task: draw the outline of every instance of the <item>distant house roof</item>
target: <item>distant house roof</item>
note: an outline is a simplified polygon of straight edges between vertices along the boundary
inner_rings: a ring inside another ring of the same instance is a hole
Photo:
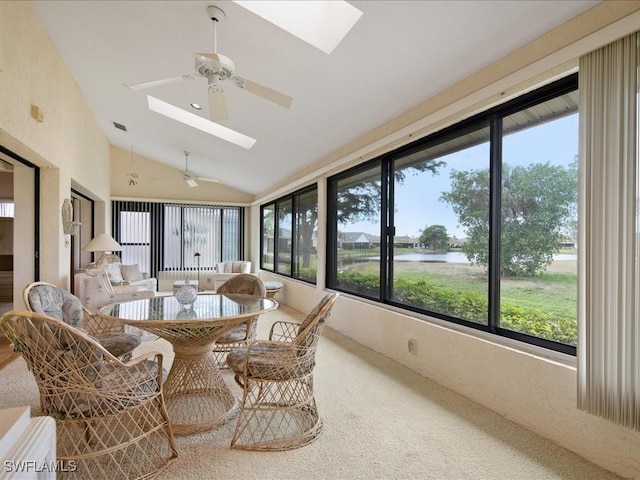
[[[414,237],[406,236],[400,236],[396,235],[394,238],[394,243],[397,244],[416,244],[419,242],[418,238]]]
[[[380,243],[380,237],[375,235],[370,234],[363,232],[340,232],[339,237],[342,242],[349,243]]]

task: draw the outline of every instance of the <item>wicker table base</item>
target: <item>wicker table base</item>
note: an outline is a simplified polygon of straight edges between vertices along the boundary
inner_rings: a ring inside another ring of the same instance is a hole
[[[175,358],[167,379],[163,386],[163,391],[168,413],[172,423],[172,428],[175,435],[195,434],[215,428],[236,417],[239,409],[239,401],[231,392],[222,378],[216,365],[212,350],[212,345],[202,346],[184,346],[173,344]]]
[[[201,347],[182,347],[173,345],[175,356],[167,380],[163,386],[164,397],[174,435],[189,435],[206,431],[224,424],[238,415],[239,401],[231,392],[224,381],[216,365],[211,346]],[[193,352],[197,349],[203,351]]]

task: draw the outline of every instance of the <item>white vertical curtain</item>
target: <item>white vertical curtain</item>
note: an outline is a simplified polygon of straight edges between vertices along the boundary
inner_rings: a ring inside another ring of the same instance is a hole
[[[638,69],[640,64],[639,31],[629,36],[586,55],[580,59],[580,201],[578,341],[578,407],[616,423],[640,431],[640,183],[638,157]]]

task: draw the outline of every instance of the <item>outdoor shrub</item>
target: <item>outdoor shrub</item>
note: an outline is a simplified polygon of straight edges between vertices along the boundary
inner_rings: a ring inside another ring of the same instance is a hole
[[[397,278],[393,285],[393,300],[399,303],[486,325],[488,312],[488,301],[486,296],[476,292],[456,290],[435,284],[430,284],[423,280],[413,281]],[[536,308],[525,308],[504,300],[501,304],[501,313],[500,324],[502,328],[517,331],[538,337],[571,345],[577,344],[577,326],[575,318],[559,315],[553,315]],[[346,290],[375,297],[379,296],[379,280],[377,276],[350,272],[339,275],[339,286]]]

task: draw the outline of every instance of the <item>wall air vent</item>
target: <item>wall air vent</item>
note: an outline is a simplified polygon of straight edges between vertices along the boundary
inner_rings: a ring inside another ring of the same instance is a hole
[[[116,122],[113,122],[113,123],[115,127],[116,128],[126,132],[127,130],[126,126],[123,125]]]

